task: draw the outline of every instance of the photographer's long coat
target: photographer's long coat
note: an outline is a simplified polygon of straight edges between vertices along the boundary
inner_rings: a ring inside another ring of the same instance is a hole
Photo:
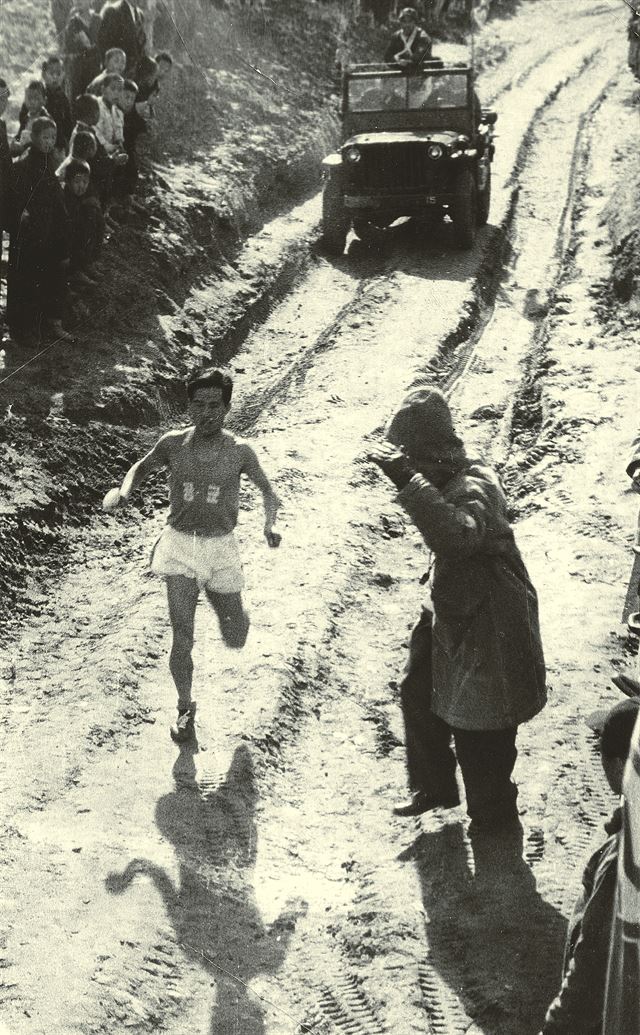
[[[452,727],[468,730],[496,730],[515,726],[535,716],[546,703],[545,668],[539,627],[537,596],[515,542],[508,519],[506,501],[496,474],[486,467],[467,461],[440,491],[420,475],[415,475],[397,497],[434,554],[432,597],[434,613],[433,636],[433,682],[432,711]]]

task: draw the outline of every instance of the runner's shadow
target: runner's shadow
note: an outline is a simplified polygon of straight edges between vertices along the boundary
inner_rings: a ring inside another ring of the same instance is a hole
[[[534,876],[522,857],[522,828],[507,834],[479,835],[466,841],[462,824],[451,824],[434,833],[424,833],[400,858],[415,861],[422,889],[430,962],[484,1035],[532,1035],[540,1031],[547,1007],[559,989],[566,920],[553,906],[543,900],[537,890]]]
[[[123,892],[138,873],[150,876],[160,894],[184,952],[208,972],[217,990],[210,1031],[212,1035],[227,1035],[237,1031],[247,1035],[263,1035],[265,1028],[260,1000],[249,992],[248,985],[258,974],[274,975],[282,965],[297,917],[303,913],[306,906],[298,901],[287,903],[281,915],[269,927],[263,923],[256,904],[253,882],[257,844],[255,813],[257,798],[252,760],[247,746],[237,748],[224,782],[212,791],[203,790],[197,783],[192,749],[183,748],[173,768],[176,789],[158,800],[155,819],[162,836],[172,843],[179,863],[179,878],[177,887],[163,868],[145,859],[133,859],[122,873],[109,875],[106,886],[114,895]]]

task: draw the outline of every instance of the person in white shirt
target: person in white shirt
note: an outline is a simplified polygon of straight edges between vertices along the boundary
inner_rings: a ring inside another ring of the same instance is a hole
[[[124,150],[124,115],[119,105],[124,85],[124,78],[115,72],[105,77],[102,96],[98,100],[100,114],[96,129],[96,135],[108,155],[111,156]]]

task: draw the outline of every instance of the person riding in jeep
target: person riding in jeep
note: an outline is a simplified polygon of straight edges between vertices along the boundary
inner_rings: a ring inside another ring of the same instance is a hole
[[[399,16],[400,30],[393,34],[386,48],[384,58],[386,62],[408,69],[418,66],[425,60],[429,60],[431,56],[432,40],[424,30],[419,27],[416,10],[409,7],[402,10]]]

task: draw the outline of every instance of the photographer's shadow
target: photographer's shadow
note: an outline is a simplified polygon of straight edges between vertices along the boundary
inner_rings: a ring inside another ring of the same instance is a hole
[[[237,748],[224,782],[213,792],[204,793],[196,782],[193,753],[184,748],[174,765],[175,790],[159,799],[156,808],[156,823],[163,837],[172,843],[180,865],[177,887],[163,868],[146,859],[133,859],[123,872],[109,875],[106,887],[114,894],[122,894],[137,874],[144,874],[152,879],[162,899],[183,951],[208,972],[217,989],[210,1030],[211,1035],[226,1035],[239,1030],[245,1035],[263,1035],[265,1028],[260,1000],[246,987],[257,974],[275,974],[283,962],[296,918],[304,912],[304,903],[290,902],[272,925],[264,926],[257,907],[253,885],[257,845],[255,814],[257,798],[252,760],[247,746]]]
[[[534,877],[522,856],[522,827],[508,833],[476,835],[466,842],[462,824],[449,824],[435,833],[423,833],[400,858],[415,862],[419,876],[425,912],[430,966],[434,967],[447,986],[457,995],[467,1015],[476,1023],[473,1029],[491,1035],[534,1035],[541,1029],[547,1007],[559,989],[567,920],[538,894]]]

